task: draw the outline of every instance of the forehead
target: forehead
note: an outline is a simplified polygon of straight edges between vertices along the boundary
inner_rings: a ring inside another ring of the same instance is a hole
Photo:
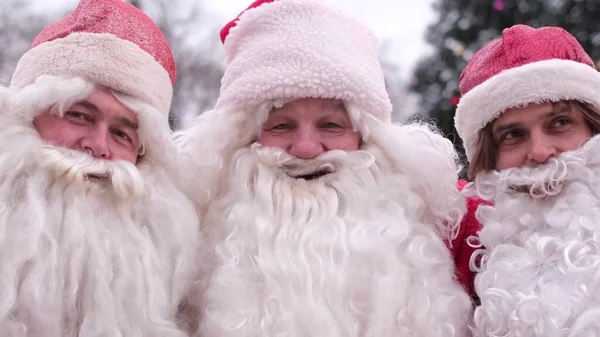
[[[509,123],[524,124],[526,125],[544,121],[548,117],[558,113],[571,111],[571,105],[565,104],[539,103],[532,103],[522,107],[517,107],[509,108],[493,121],[493,126],[503,125]]]
[[[137,124],[138,119],[138,115],[117,99],[111,91],[105,88],[98,88],[90,96],[81,102],[78,103],[92,110],[106,118],[125,118]]]
[[[303,117],[318,117],[325,114],[339,114],[347,116],[347,113],[344,104],[341,100],[318,98],[302,98],[285,104],[281,107],[273,109],[269,114],[274,116],[281,115]]]

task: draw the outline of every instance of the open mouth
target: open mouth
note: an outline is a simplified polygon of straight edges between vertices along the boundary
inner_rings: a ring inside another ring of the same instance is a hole
[[[549,196],[554,195],[560,192],[565,182],[558,182],[560,183],[553,184],[531,185],[514,185],[510,187],[511,190],[518,193],[523,193],[528,194],[532,197],[537,198],[543,198]]]
[[[95,174],[91,173],[85,175],[86,179],[90,181],[104,181],[109,179],[109,175],[107,174]]]
[[[512,185],[511,187],[510,185],[510,190],[520,193],[529,193],[531,188],[531,186],[523,185]]]
[[[308,181],[313,180],[315,180],[328,174],[332,172],[331,171],[327,169],[323,169],[307,174],[305,174],[292,176],[292,178],[299,179],[303,179]]]

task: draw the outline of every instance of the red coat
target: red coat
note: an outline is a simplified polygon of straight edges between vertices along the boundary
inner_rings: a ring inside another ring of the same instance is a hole
[[[462,221],[457,238],[452,241],[451,252],[454,259],[457,280],[462,284],[472,297],[475,297],[474,282],[475,273],[470,270],[469,265],[471,256],[476,249],[470,246],[467,242],[467,238],[471,236],[476,236],[481,227],[481,226],[475,216],[475,213],[480,204],[487,203],[481,199],[467,198],[467,211]],[[457,185],[459,190],[462,190],[468,182],[465,180],[459,180]]]

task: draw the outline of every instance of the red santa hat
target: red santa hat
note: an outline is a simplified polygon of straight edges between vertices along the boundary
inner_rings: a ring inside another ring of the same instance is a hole
[[[30,50],[25,53],[18,63],[11,81],[11,88],[22,88],[35,84],[37,79],[44,75],[57,76],[56,86],[61,86],[60,79],[67,77],[78,77],[126,95],[151,107],[145,111],[137,111],[140,121],[140,133],[146,134],[146,138],[168,137],[163,131],[168,130],[168,117],[176,75],[175,60],[166,38],[154,22],[139,9],[122,0],[82,0],[73,12],[43,29],[34,40]],[[154,144],[149,144],[146,150],[151,150]]]
[[[390,121],[392,107],[385,87],[383,74],[378,57],[377,41],[372,31],[360,22],[314,0],[257,0],[221,30],[221,38],[224,43],[227,67],[222,82],[220,95],[215,108],[233,111],[251,110],[271,100],[290,100],[309,97],[338,99],[343,100],[348,110],[356,109],[362,113],[368,113],[381,120]]]
[[[554,102],[564,100],[576,100],[600,107],[600,76],[593,62],[576,39],[562,28],[554,27],[534,28],[523,25],[516,25],[503,31],[502,36],[487,44],[472,57],[459,77],[459,89],[462,96],[456,110],[455,123],[459,135],[463,141],[468,161],[472,161],[480,131],[508,108],[523,106],[531,103]]]

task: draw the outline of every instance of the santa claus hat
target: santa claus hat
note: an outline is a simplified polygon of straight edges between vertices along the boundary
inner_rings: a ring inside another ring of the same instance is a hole
[[[251,110],[273,100],[287,101],[300,98],[322,98],[341,99],[349,110],[354,109],[370,114],[381,120],[389,121],[392,107],[385,87],[383,74],[378,57],[377,41],[372,31],[356,20],[315,0],[258,0],[222,29],[221,38],[224,43],[227,67],[222,82],[220,95],[215,108],[232,111]]]
[[[530,103],[553,102],[564,100],[576,100],[589,103],[600,108],[600,76],[593,62],[576,39],[562,28],[554,27],[534,28],[523,25],[516,25],[503,31],[502,36],[486,45],[472,57],[460,76],[459,87],[462,96],[456,110],[455,123],[458,134],[462,138],[468,159],[472,162],[480,131],[508,108],[523,106]]]
[[[164,35],[151,19],[140,10],[130,4],[120,0],[82,0],[72,13],[48,26],[40,32],[33,42],[30,50],[25,53],[18,63],[11,81],[11,88],[23,88],[35,84],[38,78],[51,76],[56,78],[57,86],[63,85],[72,78],[80,78],[123,94],[150,107],[144,111],[136,111],[140,119],[140,133],[144,133],[147,138],[168,137],[164,132],[168,129],[168,117],[176,75],[176,68],[173,54]],[[151,150],[154,144],[149,144],[147,151]]]

